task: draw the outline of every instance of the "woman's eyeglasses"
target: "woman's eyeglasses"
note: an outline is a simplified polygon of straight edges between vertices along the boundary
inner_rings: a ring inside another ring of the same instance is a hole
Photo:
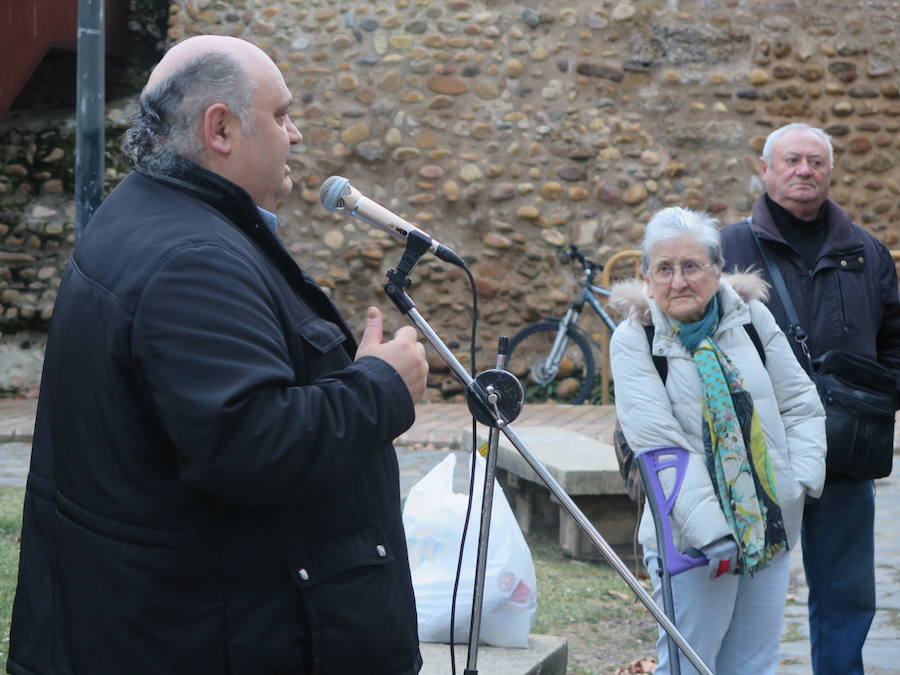
[[[693,261],[686,261],[680,264],[662,263],[651,268],[650,273],[651,278],[657,283],[664,284],[671,283],[677,271],[680,271],[684,279],[689,282],[698,280],[702,277],[706,270],[712,266],[712,263],[703,264]]]

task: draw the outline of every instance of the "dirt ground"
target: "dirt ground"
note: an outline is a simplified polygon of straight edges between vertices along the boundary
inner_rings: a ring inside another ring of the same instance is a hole
[[[527,537],[534,561],[538,585],[538,608],[532,632],[564,637],[568,642],[568,672],[572,675],[595,675],[613,673],[641,673],[652,672],[651,658],[655,663],[656,622],[623,579],[608,564],[575,560],[568,557],[546,533],[532,533]],[[643,665],[628,665],[643,659]],[[644,587],[649,589],[649,584],[643,579]]]
[[[654,618],[644,609],[645,616],[639,616],[618,621],[606,621],[595,624],[574,624],[559,633],[568,640],[568,670],[569,674],[588,675],[596,675],[610,673],[644,673],[653,672],[647,667],[656,661],[654,643],[656,633]],[[641,665],[634,662],[643,661]]]

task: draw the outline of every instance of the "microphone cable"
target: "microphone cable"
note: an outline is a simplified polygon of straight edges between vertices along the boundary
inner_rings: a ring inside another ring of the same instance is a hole
[[[472,421],[472,440],[468,500],[459,549],[459,553],[451,600],[449,635],[449,642],[451,665],[451,675],[456,675],[456,666],[454,646],[454,635],[457,599],[467,536],[473,503],[476,463],[477,441],[477,421],[473,414]],[[479,315],[476,283],[473,274],[467,265],[463,264],[461,267],[468,277],[472,295],[472,317],[469,348],[470,354],[470,373],[473,378],[477,375],[476,360],[476,346],[477,326]]]

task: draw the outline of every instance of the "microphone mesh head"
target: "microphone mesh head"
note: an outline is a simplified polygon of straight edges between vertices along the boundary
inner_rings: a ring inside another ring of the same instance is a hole
[[[332,211],[337,207],[342,205],[341,201],[343,196],[350,193],[344,191],[349,185],[349,179],[336,175],[328,178],[323,182],[320,188],[320,200],[322,204],[328,211]]]

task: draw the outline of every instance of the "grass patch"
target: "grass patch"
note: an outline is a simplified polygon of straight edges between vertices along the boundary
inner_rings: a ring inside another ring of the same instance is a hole
[[[23,498],[25,493],[24,487],[0,486],[0,663],[5,662],[9,644],[9,627],[16,584],[19,556]]]
[[[533,632],[551,634],[573,623],[595,623],[607,620],[619,620],[632,617],[646,611],[642,604],[636,601],[634,594],[617,572],[605,564],[573,560],[545,533],[529,534],[528,541],[533,556],[538,584],[538,605]]]

